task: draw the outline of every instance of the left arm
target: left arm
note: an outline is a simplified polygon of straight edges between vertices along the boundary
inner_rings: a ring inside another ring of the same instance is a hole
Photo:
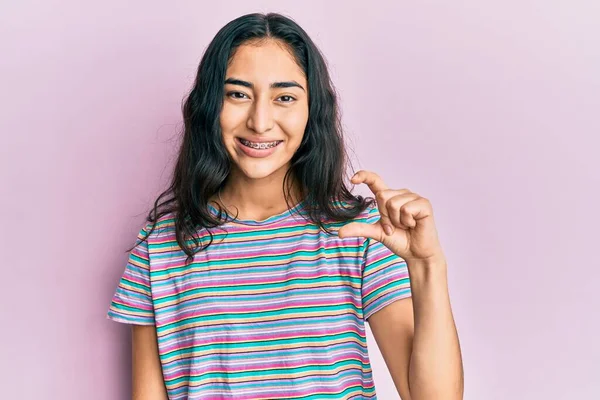
[[[464,390],[463,368],[459,340],[451,309],[447,281],[446,261],[442,259],[434,261],[407,261],[411,284],[412,297],[395,302],[372,315],[368,321],[377,344],[387,365],[397,390],[403,400],[440,399],[462,399]]]
[[[360,171],[352,177],[352,183],[366,183],[374,194],[381,216],[377,223],[350,222],[337,232],[340,237],[361,236],[373,239],[382,243],[391,251],[406,261],[409,274],[412,298],[393,302],[369,317],[368,321],[397,388],[403,400],[461,400],[463,396],[463,369],[459,342],[450,304],[447,280],[447,263],[438,236],[434,220],[432,205],[429,200],[407,189],[390,189],[378,175],[369,171]]]

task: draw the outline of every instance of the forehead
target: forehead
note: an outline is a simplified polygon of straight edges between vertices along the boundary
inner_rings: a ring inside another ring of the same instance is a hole
[[[284,47],[285,45],[273,40],[269,40],[260,42],[240,45],[236,50],[227,68],[226,78],[233,77],[250,81],[256,84],[290,80],[295,80],[305,86],[306,81],[305,74],[295,60],[291,53]]]

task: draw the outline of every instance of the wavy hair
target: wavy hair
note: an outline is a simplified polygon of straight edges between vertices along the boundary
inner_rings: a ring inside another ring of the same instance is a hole
[[[331,81],[326,62],[319,50],[304,30],[290,18],[277,13],[252,13],[240,17],[230,22],[220,29],[207,48],[200,62],[193,87],[183,103],[183,138],[169,188],[159,195],[147,217],[151,230],[146,229],[146,234],[142,241],[146,240],[162,216],[173,212],[177,243],[188,256],[186,263],[190,261],[195,253],[208,247],[213,242],[213,235],[210,229],[222,225],[228,219],[219,204],[219,215],[212,214],[208,206],[209,200],[224,185],[230,171],[231,162],[222,141],[220,119],[223,102],[226,69],[237,48],[244,43],[265,40],[277,40],[285,45],[305,74],[308,83],[309,115],[302,142],[291,160],[291,166],[284,176],[283,191],[289,209],[290,184],[286,184],[292,173],[298,184],[300,193],[306,208],[306,216],[324,230],[329,233],[322,220],[346,221],[355,217],[367,208],[375,200],[370,197],[354,196],[345,184],[346,170],[350,163],[344,143],[342,126],[336,91]],[[200,241],[197,235],[200,228],[207,228],[211,240],[197,249]],[[339,208],[333,202],[340,202],[345,205]],[[192,239],[195,249],[187,242]]]

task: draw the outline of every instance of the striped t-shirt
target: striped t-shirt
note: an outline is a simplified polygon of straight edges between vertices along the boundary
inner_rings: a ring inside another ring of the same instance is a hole
[[[151,236],[132,250],[108,312],[108,318],[119,322],[156,326],[159,356],[169,399],[229,399],[244,400],[275,399],[377,399],[368,354],[364,322],[374,313],[393,302],[411,295],[407,263],[378,241],[360,237],[340,238],[320,230],[317,224],[301,217],[305,214],[302,202],[291,209],[262,221],[237,219],[212,230],[215,240],[208,248],[195,254],[192,263],[185,267],[186,255],[176,242],[174,222],[171,214],[161,218]],[[377,207],[374,203],[353,220],[372,223],[380,219]],[[345,223],[325,220],[326,226],[335,232]],[[140,240],[151,226],[147,223],[137,236]],[[200,230],[201,239],[208,240],[208,232]],[[210,211],[218,215],[218,210],[209,204]]]

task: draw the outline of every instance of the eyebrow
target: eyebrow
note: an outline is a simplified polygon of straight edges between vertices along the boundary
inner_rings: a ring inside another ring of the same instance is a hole
[[[274,82],[270,84],[270,88],[273,89],[278,88],[282,88],[297,87],[305,91],[305,90],[300,84],[295,81],[286,81],[282,82]],[[229,84],[242,86],[247,87],[254,90],[254,86],[253,83],[238,79],[234,78],[229,78],[225,80],[225,84]]]

